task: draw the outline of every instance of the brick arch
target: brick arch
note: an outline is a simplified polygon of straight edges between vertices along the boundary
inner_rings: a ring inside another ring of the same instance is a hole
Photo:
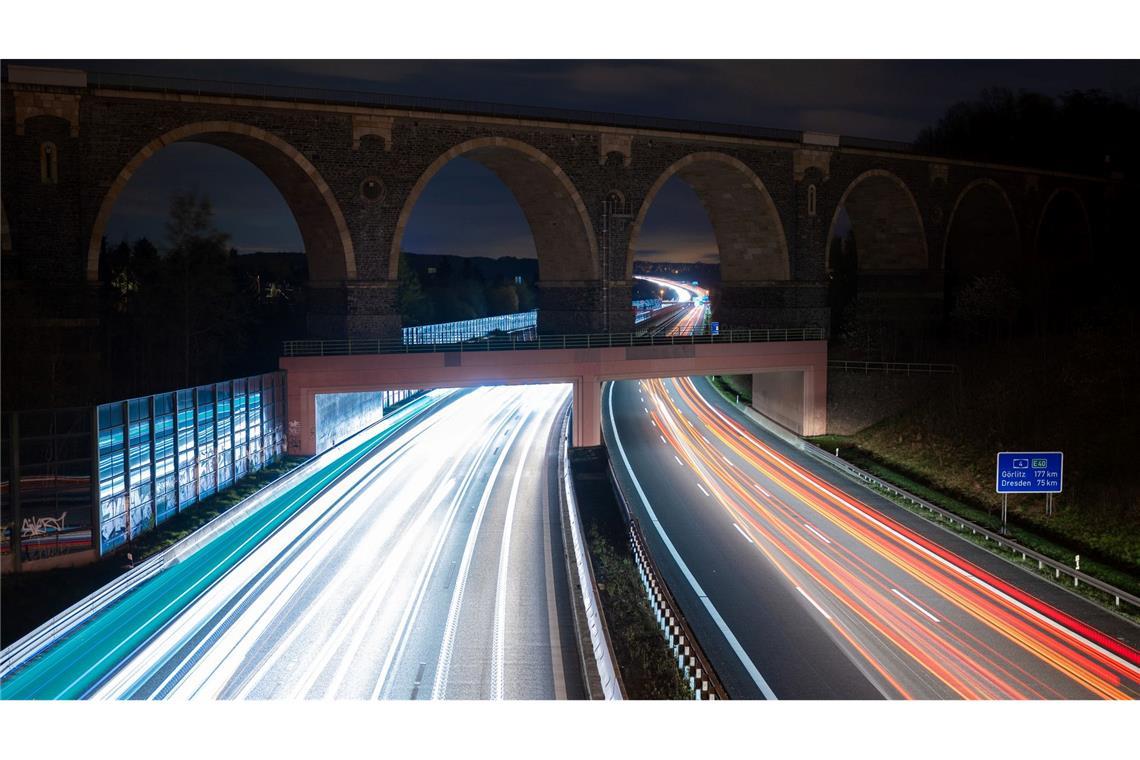
[[[831,271],[830,242],[833,238],[840,208],[845,208],[855,234],[859,271],[925,270],[930,260],[922,216],[913,194],[902,179],[893,173],[882,169],[874,169],[862,173],[850,183],[835,206],[828,232],[828,256],[827,269]]]
[[[1083,228],[1085,249],[1083,253],[1090,253],[1092,245],[1092,228],[1087,208],[1081,195],[1074,189],[1070,187],[1057,187],[1050,195],[1043,205],[1034,230],[1034,244],[1032,255],[1036,257],[1042,257],[1041,244],[1041,232],[1049,216],[1050,209],[1056,200],[1063,196],[1070,196],[1075,200],[1081,216],[1081,227]]]
[[[353,244],[344,215],[330,187],[310,161],[299,151],[284,140],[260,128],[230,121],[211,121],[189,124],[172,130],[152,140],[134,155],[119,172],[104,196],[92,228],[87,259],[87,280],[98,280],[100,242],[119,195],[142,164],[164,147],[179,141],[203,142],[227,149],[248,160],[264,172],[282,195],[293,214],[304,242],[311,281],[338,281],[356,279],[356,264]]]
[[[790,279],[790,265],[787,242],[779,213],[764,184],[751,168],[736,158],[719,152],[697,152],[684,157],[665,169],[653,184],[643,200],[631,230],[625,268],[626,280],[632,279],[634,255],[642,226],[655,197],[667,180],[676,175],[692,187],[706,209],[718,245],[722,282],[758,282]]]
[[[404,201],[395,228],[388,261],[389,279],[397,279],[402,238],[416,203],[432,178],[450,161],[461,156],[478,162],[493,172],[509,189],[524,213],[532,233],[539,262],[540,282],[596,281],[599,276],[596,238],[591,220],[581,195],[564,170],[546,154],[525,142],[505,137],[484,137],[466,141],[451,148],[435,159],[421,174]]]
[[[1017,215],[1007,193],[1000,184],[990,178],[981,178],[968,183],[958,195],[948,219],[944,236],[941,268],[946,271],[949,260],[951,268],[963,273],[981,274],[1001,267],[1020,257],[1022,252],[1021,231]],[[963,243],[956,247],[955,242]]]

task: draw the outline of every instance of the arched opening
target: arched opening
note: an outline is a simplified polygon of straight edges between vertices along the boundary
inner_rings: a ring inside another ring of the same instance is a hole
[[[102,283],[103,358],[112,384],[121,394],[139,395],[271,370],[276,364],[281,341],[305,334],[310,301],[305,284],[320,281],[341,284],[355,271],[345,222],[319,174],[301,154],[271,134],[240,125],[211,122],[174,130],[146,146],[121,169],[104,198],[93,226],[87,276]]]
[[[693,188],[675,174],[661,186],[643,219],[632,255],[634,331],[656,334],[701,333],[711,322],[711,306],[719,303],[721,264],[715,234],[704,207]],[[710,304],[703,304],[697,294],[706,294]],[[687,314],[694,309],[701,310],[701,314]],[[697,290],[686,290],[681,283]],[[679,283],[671,288],[668,283]]]
[[[589,332],[600,327],[600,314],[595,306],[600,277],[597,242],[585,203],[564,170],[546,154],[523,142],[506,138],[479,138],[455,146],[433,161],[421,175],[405,200],[398,218],[389,255],[389,278],[399,278],[400,256],[413,211],[434,178],[456,159],[465,159],[489,171],[513,197],[529,229],[537,265],[538,330],[549,333]],[[489,184],[484,181],[477,190],[466,198],[467,204],[487,198]]]
[[[632,226],[626,264],[626,278],[633,278],[636,262],[659,263],[666,257],[709,268],[704,273],[710,282],[711,321],[726,323],[725,327],[761,326],[755,315],[764,308],[762,287],[790,279],[790,263],[784,229],[773,200],[758,176],[745,163],[725,154],[708,152],[689,155],[667,168],[653,184],[642,203]]]
[[[829,241],[837,237],[841,216],[848,220],[850,232],[858,247],[859,268],[861,272],[880,272],[925,270],[928,263],[927,247],[922,219],[913,196],[903,181],[887,171],[872,170],[857,177],[848,187],[841,198],[831,224]],[[832,266],[829,257],[828,268]]]
[[[426,338],[473,337],[474,325],[467,332],[459,326],[443,327],[456,322],[501,317],[486,324],[509,324],[505,315],[529,312],[536,308],[538,267],[535,243],[528,221],[511,191],[489,168],[476,161],[458,155],[439,170],[422,190],[403,231],[398,262],[400,290],[398,301],[401,322],[413,342],[426,342]]]
[[[896,295],[912,296],[921,290],[929,259],[923,222],[916,201],[906,184],[894,174],[883,170],[870,170],[856,177],[844,191],[833,214],[828,233],[827,264],[833,337],[856,348],[869,359],[897,356],[905,324],[907,332],[920,322],[909,311],[908,301],[892,297]]]
[[[1034,301],[1038,303],[1038,326],[1042,329],[1061,326],[1077,310],[1095,302],[1099,295],[1100,275],[1090,263],[1092,244],[1091,224],[1083,200],[1077,192],[1069,188],[1058,188],[1049,197],[1044,205],[1036,228],[1033,273]]]
[[[153,156],[165,147],[181,141],[205,143],[229,150],[253,164],[272,182],[287,204],[300,232],[308,262],[310,280],[316,282],[339,282],[356,277],[356,263],[351,237],[343,215],[330,188],[310,161],[295,148],[276,136],[258,128],[231,122],[203,122],[178,128],[153,140],[131,158],[115,178],[106,194],[95,219],[89,244],[87,273],[90,280],[98,280],[100,246],[117,199],[133,176]]]
[[[1004,190],[994,180],[982,179],[971,183],[959,194],[948,220],[944,242],[943,267],[945,271],[946,309],[952,311],[963,288],[969,287],[980,279],[998,277],[1018,288],[1020,273],[1025,270],[1020,266],[1022,254],[1020,233],[1013,208]]]

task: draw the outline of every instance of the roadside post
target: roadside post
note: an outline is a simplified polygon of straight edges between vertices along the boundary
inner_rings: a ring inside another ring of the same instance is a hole
[[[1008,493],[1046,493],[1046,514],[1051,515],[1053,511],[1052,495],[1062,491],[1063,471],[1063,452],[998,452],[997,457],[995,480],[995,490],[1002,495],[1002,518],[1001,534],[1008,535]]]

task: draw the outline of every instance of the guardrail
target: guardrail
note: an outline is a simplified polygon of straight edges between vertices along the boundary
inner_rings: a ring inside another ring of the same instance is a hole
[[[594,667],[589,666],[580,630],[577,603],[571,605],[584,673],[584,680],[590,696],[594,699],[594,688],[599,688],[603,698],[609,700],[625,700],[625,690],[620,678],[600,601],[600,596],[588,554],[569,468],[568,445],[570,414],[565,414],[563,422],[559,455],[559,472],[563,486],[560,493],[571,536],[571,549],[566,555],[570,579],[576,578],[589,638]]]
[[[831,455],[748,407],[740,404],[739,408],[750,418],[775,435],[822,463],[843,474],[879,489],[958,526],[995,544],[998,549],[1005,549],[1021,556],[1023,562],[1036,561],[1039,571],[1047,567],[1054,571],[1054,579],[1059,581],[1063,575],[1071,579],[1074,587],[1084,584],[1114,598],[1115,606],[1120,607],[1123,601],[1140,613],[1140,598],[1108,583],[1029,548],[1006,536],[990,530],[929,502],[879,478],[838,457]]]
[[[553,349],[571,349],[669,345],[690,345],[825,340],[827,331],[818,327],[777,328],[723,331],[716,335],[670,336],[643,335],[636,333],[606,334],[542,335],[528,339],[517,339],[513,336],[496,336],[461,342],[408,345],[399,340],[357,338],[333,340],[293,340],[284,342],[282,356],[289,357],[453,352]]]
[[[903,374],[955,374],[959,372],[959,365],[951,364],[900,362],[885,362],[846,360],[828,360],[828,370],[869,373],[873,372],[879,372]]]
[[[152,577],[184,560],[235,524],[291,488],[296,479],[305,477],[323,468],[343,453],[344,447],[375,426],[386,422],[381,420],[323,453],[312,458],[286,473],[192,533],[148,559],[52,618],[0,652],[0,679],[38,653],[47,648],[98,611],[113,603]],[[427,405],[402,422],[406,424],[427,409],[435,406],[438,401]]]
[[[709,659],[705,655],[679,606],[653,561],[638,522],[634,517],[611,460],[607,458],[610,479],[624,514],[630,537],[631,546],[645,592],[654,611],[655,617],[677,662],[678,667],[697,700],[730,699]]]

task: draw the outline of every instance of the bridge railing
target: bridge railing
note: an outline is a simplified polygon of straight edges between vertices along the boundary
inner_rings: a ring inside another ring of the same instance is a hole
[[[718,344],[825,340],[826,331],[819,327],[796,328],[774,328],[724,331],[715,335],[666,336],[631,333],[612,334],[542,335],[525,338],[510,335],[494,336],[452,343],[406,344],[401,340],[357,338],[330,340],[293,340],[284,342],[282,356],[296,357],[417,353],[505,351],[510,350],[608,348],[617,347]]]
[[[866,373],[877,372],[912,375],[913,374],[955,374],[959,372],[959,365],[951,364],[896,362],[859,361],[851,360],[828,360],[828,366],[829,370]]]

